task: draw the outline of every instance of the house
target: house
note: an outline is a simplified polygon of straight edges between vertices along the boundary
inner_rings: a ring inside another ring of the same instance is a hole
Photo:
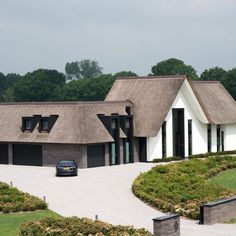
[[[236,102],[218,81],[192,81],[183,76],[163,76],[159,77],[146,77],[120,78],[116,80],[107,97],[106,101],[130,100],[133,104],[134,136],[135,141],[134,143],[139,150],[140,156],[140,160],[146,161],[150,161],[156,158],[161,158],[169,156],[179,156],[183,158],[193,154],[230,150],[236,149]]]
[[[73,159],[77,161],[80,168],[95,167],[109,165],[123,164],[141,161],[150,161],[156,158],[163,158],[169,156],[180,156],[184,158],[193,154],[236,149],[236,103],[220,83],[214,81],[208,82],[192,81],[184,76],[164,76],[160,77],[139,77],[117,78],[104,102],[60,102],[32,103],[14,103],[0,104],[0,164],[6,164],[46,166],[54,166],[59,159]]]

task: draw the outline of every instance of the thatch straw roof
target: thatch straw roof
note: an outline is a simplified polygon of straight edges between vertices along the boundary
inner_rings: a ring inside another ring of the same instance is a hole
[[[236,123],[236,102],[227,91],[220,82],[216,81],[190,81],[190,84],[199,102],[209,121],[209,123],[216,124],[231,124]]]
[[[111,113],[118,113],[121,115],[127,115],[125,110],[126,106],[132,106],[131,102],[123,101],[119,102],[70,102],[62,103],[64,102],[46,103],[26,103],[0,104],[0,142],[10,142],[55,143],[82,144],[111,142],[113,139],[98,117],[97,114],[111,115]],[[50,133],[41,133],[36,129],[31,133],[23,132],[21,131],[22,121],[22,117],[32,116],[34,115],[40,115],[44,116],[57,115],[59,116]],[[121,136],[124,136],[123,132]]]
[[[134,106],[133,110],[134,120],[134,136],[141,137],[153,137],[157,135],[161,127],[163,122],[167,115],[183,83],[186,78],[185,76],[163,76],[161,77],[138,77],[118,78],[113,85],[109,93],[106,98],[106,101],[111,101],[128,100],[132,102]]]

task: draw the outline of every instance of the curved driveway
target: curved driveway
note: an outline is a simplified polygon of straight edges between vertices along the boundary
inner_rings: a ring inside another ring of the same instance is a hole
[[[164,214],[148,206],[135,197],[131,191],[131,185],[133,180],[140,172],[144,172],[150,169],[155,164],[147,163],[137,163],[108,167],[95,168],[79,170],[78,177],[54,177],[55,169],[50,167],[9,166],[5,165],[0,165],[0,181],[10,183],[10,181],[21,190],[43,198],[45,195],[50,209],[64,216],[73,216],[86,217],[94,219],[96,214],[100,220],[114,224],[133,225],[137,228],[144,227],[152,232],[152,219]],[[181,218],[181,235],[186,236],[202,236],[206,235],[219,236],[236,236],[236,225],[216,224],[212,226],[206,226],[198,225],[196,221],[189,220]]]

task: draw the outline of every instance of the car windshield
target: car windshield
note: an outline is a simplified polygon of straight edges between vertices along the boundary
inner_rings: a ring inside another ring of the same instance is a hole
[[[59,166],[63,167],[74,166],[75,166],[75,165],[74,161],[70,161],[66,160],[65,161],[61,161],[59,162]]]

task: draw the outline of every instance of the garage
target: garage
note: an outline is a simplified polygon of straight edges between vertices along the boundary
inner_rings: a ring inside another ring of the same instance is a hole
[[[94,167],[105,166],[105,146],[103,145],[91,145],[87,146],[87,162],[88,168]]]
[[[8,144],[0,144],[0,164],[8,164]]]
[[[43,162],[42,161],[42,146],[40,145],[27,145],[15,144],[17,145],[13,145],[13,164],[16,165],[21,165],[38,166],[42,166]]]

